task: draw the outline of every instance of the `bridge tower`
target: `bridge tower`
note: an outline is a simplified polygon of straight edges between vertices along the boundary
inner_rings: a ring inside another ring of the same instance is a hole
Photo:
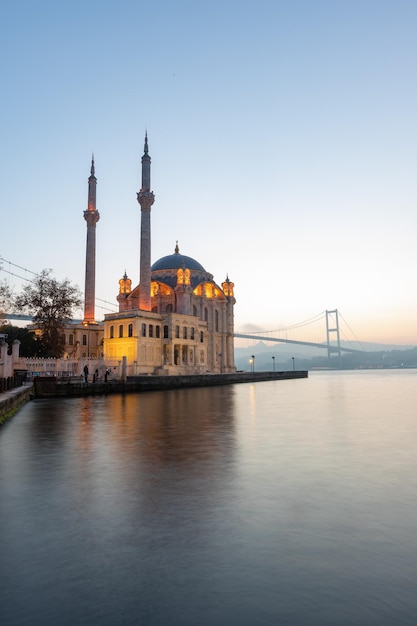
[[[156,198],[151,190],[150,170],[151,172],[151,159],[148,153],[148,137],[145,133],[144,153],[141,160],[142,166],[142,185],[137,197],[138,202],[141,208],[141,228],[140,251],[140,270],[139,293],[139,309],[149,311],[151,310],[151,222],[150,218],[151,208]]]
[[[92,156],[90,176],[88,180],[88,206],[84,213],[84,218],[87,224],[86,261],[84,300],[84,313],[83,324],[96,324],[95,315],[95,276],[96,254],[96,225],[100,218],[99,213],[96,208],[96,190],[97,180],[95,176],[94,155]]]
[[[327,344],[328,358],[331,358],[332,353],[337,354],[340,358],[341,354],[340,339],[339,329],[338,314],[338,310],[337,309],[333,310],[326,310],[326,326]],[[331,346],[331,335],[336,336],[336,346]]]

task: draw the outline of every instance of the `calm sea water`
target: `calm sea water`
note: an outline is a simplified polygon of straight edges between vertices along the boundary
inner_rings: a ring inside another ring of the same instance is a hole
[[[131,395],[31,402],[0,430],[0,623],[8,626],[125,625],[259,626],[266,625],[415,625],[417,621],[417,370],[311,373],[309,379]]]

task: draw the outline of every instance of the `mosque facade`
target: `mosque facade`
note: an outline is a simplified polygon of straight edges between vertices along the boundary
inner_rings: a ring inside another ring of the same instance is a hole
[[[96,208],[96,181],[93,160],[89,182],[88,207],[84,214],[87,226],[86,267],[84,320],[77,330],[80,336],[76,350],[84,357],[88,354],[81,344],[93,344],[94,352],[99,352],[105,362],[123,361],[128,375],[177,375],[234,372],[234,285],[228,277],[219,286],[214,280],[213,276],[196,260],[182,253],[177,242],[173,252],[151,264],[151,210],[155,200],[151,185],[151,159],[149,155],[147,134],[145,135],[144,152],[142,159],[142,185],[137,197],[141,212],[140,257],[140,269],[139,284],[132,288],[132,282],[126,273],[119,281],[118,312],[105,315],[103,324],[96,324],[94,313],[95,287],[95,242],[96,226],[100,216]],[[72,347],[67,344],[67,355]]]

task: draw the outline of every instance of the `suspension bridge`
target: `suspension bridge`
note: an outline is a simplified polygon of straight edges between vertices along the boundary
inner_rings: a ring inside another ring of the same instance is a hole
[[[326,350],[329,358],[334,355],[341,356],[342,353],[362,353],[366,351],[354,334],[338,309],[324,310],[317,315],[299,323],[279,329],[247,332],[234,332],[235,338],[253,340],[260,342],[273,342],[312,347]],[[38,274],[4,259],[0,257],[0,270],[11,276],[16,277],[24,281],[31,282]],[[115,304],[96,297],[96,307],[112,313],[117,310]],[[7,320],[24,321],[31,322],[33,317],[16,312],[7,312]],[[311,336],[313,328],[318,329],[318,337],[315,341],[300,338],[299,333],[304,331],[306,335]],[[345,329],[349,330],[349,336],[346,335]],[[6,262],[8,269],[3,266]],[[16,272],[23,272],[24,276]],[[355,341],[355,348],[351,345]],[[73,320],[77,322],[82,320]]]
[[[250,333],[238,332],[234,333],[235,338],[239,338],[267,342],[273,342],[313,347],[327,350],[328,357],[335,355],[339,356],[343,353],[362,353],[366,351],[358,340],[337,308],[332,310],[326,310],[315,316],[297,324],[279,329],[268,331],[258,331]],[[321,340],[314,341],[292,338],[291,335],[295,332],[307,326],[323,326],[323,321],[325,328],[325,337]],[[344,327],[349,329],[350,333],[350,337],[354,336],[354,339],[349,338],[343,331]],[[347,345],[353,341],[355,341],[355,346],[360,345],[360,348]],[[346,343],[342,344],[341,336]],[[342,320],[344,324],[340,324]]]

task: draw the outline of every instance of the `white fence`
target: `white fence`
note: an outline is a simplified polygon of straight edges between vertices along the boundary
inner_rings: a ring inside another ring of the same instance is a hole
[[[107,380],[124,380],[127,375],[136,375],[136,364],[126,364],[126,356],[119,360],[98,358],[81,358],[77,359],[63,358],[27,358],[19,356],[20,342],[15,340],[12,346],[12,354],[8,355],[8,346],[5,340],[5,336],[0,337],[0,378],[7,378],[12,376],[16,370],[26,370],[29,381],[37,376],[54,376],[60,378],[71,378],[85,379],[87,367],[87,382],[97,382]]]
[[[120,379],[122,375],[122,361],[87,358],[79,359],[30,358],[23,359],[28,375],[31,378],[38,376],[55,376],[61,378],[85,378],[86,373],[84,368],[87,368],[87,380],[98,382],[107,379]]]

